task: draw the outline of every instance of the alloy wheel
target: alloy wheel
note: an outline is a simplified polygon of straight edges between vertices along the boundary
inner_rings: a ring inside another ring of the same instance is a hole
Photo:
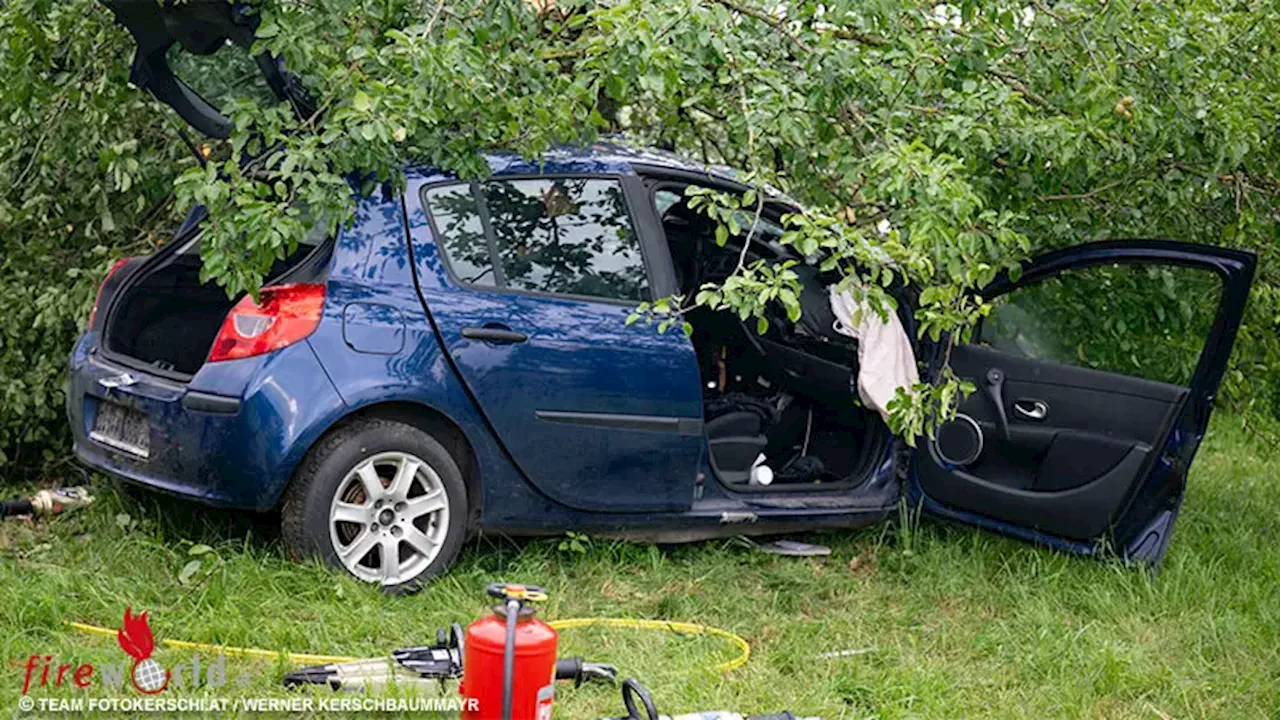
[[[422,574],[440,552],[449,528],[449,506],[444,484],[428,463],[409,453],[395,451],[381,453],[367,458],[350,470],[339,485],[331,503],[329,515],[329,531],[334,550],[343,566],[362,581],[396,586]]]

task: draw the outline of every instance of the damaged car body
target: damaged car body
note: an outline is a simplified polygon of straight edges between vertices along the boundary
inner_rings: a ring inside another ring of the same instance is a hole
[[[664,154],[604,144],[529,159],[490,155],[491,177],[480,183],[421,166],[408,168],[404,192],[359,199],[354,221],[334,237],[312,236],[274,267],[258,302],[200,282],[198,208],[155,255],[121,261],[102,286],[90,325],[72,352],[68,411],[78,457],[92,468],[214,506],[281,511],[284,541],[293,555],[319,557],[365,581],[406,588],[447,568],[470,533],[555,534],[571,530],[674,542],[718,536],[866,526],[896,515],[901,499],[939,516],[1078,553],[1156,563],[1163,556],[1241,317],[1257,261],[1245,252],[1167,241],[1104,242],[1077,246],[1034,259],[1015,282],[1003,276],[981,294],[996,305],[970,344],[953,347],[949,364],[977,387],[955,418],[910,454],[852,389],[859,370],[857,342],[836,330],[825,275],[778,241],[788,202],[769,202],[755,231],[717,244],[714,224],[687,204],[689,187],[746,192],[730,175]],[[1094,298],[1120,288],[1202,297],[1195,318],[1160,312],[1187,350],[1162,377],[1138,377],[1132,366],[1072,343],[1063,299]],[[791,324],[780,309],[763,336],[730,313],[696,311],[691,336],[625,321],[638,304],[722,281],[743,255],[769,262],[799,261],[802,317]],[[116,11],[144,48],[167,51],[184,6],[152,6],[136,17]],[[209,136],[224,131],[213,108],[155,76],[144,85]],[[226,10],[201,24],[202,38],[180,44],[193,52],[213,52],[247,22]],[[926,379],[944,359],[935,346],[917,343]],[[910,293],[901,294],[898,315],[910,338],[915,338]],[[284,74],[280,98],[299,102]],[[269,75],[283,71],[266,57],[258,65]]]

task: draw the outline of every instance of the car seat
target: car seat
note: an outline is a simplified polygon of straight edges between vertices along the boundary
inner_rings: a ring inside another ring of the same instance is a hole
[[[744,484],[748,482],[752,465],[768,444],[767,432],[777,419],[777,411],[768,402],[739,393],[732,393],[707,400],[705,432],[708,440],[713,467],[723,481],[732,484]]]

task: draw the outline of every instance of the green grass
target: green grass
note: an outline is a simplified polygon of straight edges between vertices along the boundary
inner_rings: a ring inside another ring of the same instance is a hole
[[[924,520],[859,532],[805,536],[834,548],[828,559],[792,559],[762,555],[727,540],[667,548],[592,539],[581,553],[559,550],[556,539],[521,543],[494,538],[471,543],[452,573],[416,597],[390,598],[322,568],[285,562],[273,528],[262,521],[105,491],[99,504],[46,525],[6,520],[0,527],[0,714],[15,715],[27,655],[48,653],[66,661],[114,663],[123,657],[113,639],[85,636],[62,626],[65,619],[118,627],[126,604],[150,611],[156,636],[320,653],[376,655],[398,646],[430,641],[437,626],[468,621],[486,610],[483,585],[499,579],[541,583],[552,592],[543,617],[622,616],[693,621],[737,631],[753,645],[750,664],[723,676],[707,668],[734,655],[726,641],[631,631],[571,630],[562,635],[562,651],[614,663],[649,686],[666,712],[721,708],[753,713],[786,709],[827,718],[1043,717],[1280,717],[1280,459],[1229,415],[1217,418],[1193,470],[1186,504],[1162,573],[1155,577],[1117,565],[1074,558],[977,531]],[[616,689],[560,686],[558,718],[591,718],[623,712]],[[229,674],[252,673],[253,685],[220,695],[277,693],[282,664],[232,659]],[[188,588],[177,580],[193,543],[211,544],[218,560],[207,580]],[[190,652],[164,649],[156,656],[165,666],[189,659]],[[817,653],[846,649],[862,651],[845,659],[816,660]],[[72,698],[74,690],[36,692]]]

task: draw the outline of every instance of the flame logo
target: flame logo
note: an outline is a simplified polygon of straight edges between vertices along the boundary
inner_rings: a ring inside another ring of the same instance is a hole
[[[154,650],[154,640],[145,611],[137,615],[132,615],[130,606],[125,609],[123,625],[117,634],[117,640],[123,651],[138,661],[149,658]]]
[[[147,694],[157,694],[166,688],[169,680],[169,671],[165,670],[154,660],[150,659],[155,644],[145,611],[137,615],[132,614],[131,607],[126,607],[122,627],[117,633],[117,641],[124,652],[135,659],[131,672],[131,682],[138,691]]]

